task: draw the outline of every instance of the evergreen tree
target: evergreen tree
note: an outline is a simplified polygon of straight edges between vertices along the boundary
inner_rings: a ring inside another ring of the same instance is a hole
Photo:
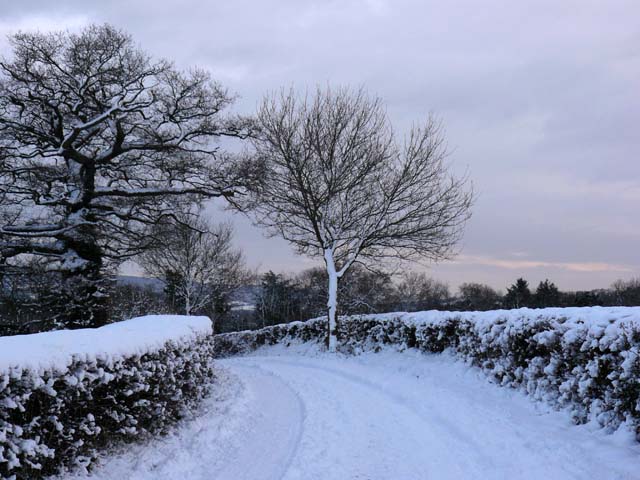
[[[178,287],[183,280],[180,274],[174,270],[170,269],[166,269],[163,280],[165,284],[164,289],[165,298],[167,305],[171,312],[176,313],[182,313],[184,309],[184,298],[179,293],[179,289]]]
[[[504,300],[505,306],[508,308],[520,308],[530,306],[531,302],[531,293],[529,287],[528,282],[522,278],[518,278],[514,284],[508,288]]]
[[[555,284],[547,279],[545,281],[541,281],[538,286],[536,290],[535,297],[535,305],[542,308],[547,307],[555,307],[560,306],[560,294],[559,290]]]

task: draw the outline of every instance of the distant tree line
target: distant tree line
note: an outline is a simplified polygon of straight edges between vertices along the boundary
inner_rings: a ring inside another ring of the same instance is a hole
[[[548,280],[541,281],[535,289],[531,289],[528,282],[522,278],[518,279],[503,293],[487,285],[479,283],[463,283],[454,294],[447,284],[429,277],[425,273],[408,272],[395,281],[388,275],[369,271],[361,267],[356,267],[350,272],[348,277],[341,285],[344,291],[340,292],[343,299],[339,313],[344,315],[401,311],[444,310],[471,311],[483,311],[497,309],[600,306],[640,306],[640,278],[616,281],[610,288],[585,291],[560,291],[554,283]],[[322,268],[312,268],[294,276],[270,272],[263,274],[256,299],[256,318],[255,327],[270,325],[321,316],[326,313],[326,294],[323,288],[327,277]]]
[[[246,267],[242,252],[233,247],[233,229],[228,223],[216,224],[197,212],[183,212],[155,225],[149,232],[150,247],[137,260],[149,278],[136,284],[126,277],[113,276],[105,287],[109,294],[106,306],[113,322],[147,314],[171,314],[206,315],[213,319],[215,328],[220,331],[226,322],[234,321],[227,329],[247,328],[251,326],[238,321],[232,307],[234,292],[240,288],[255,283],[255,274]],[[50,318],[46,302],[59,286],[51,277],[44,262],[35,258],[25,264],[25,268],[0,278],[0,335],[30,333],[43,330],[43,319]],[[247,317],[247,312],[238,312],[239,317]]]
[[[541,281],[534,290],[525,279],[519,278],[503,293],[485,284],[468,282],[460,285],[456,292],[452,292],[448,285],[421,272],[408,272],[394,278],[389,274],[369,270],[360,265],[355,265],[340,284],[341,303],[339,311],[340,315],[433,310],[483,311],[495,309],[602,306],[640,306],[640,278],[616,281],[609,288],[584,291],[562,291],[550,280]],[[226,231],[225,246],[217,249],[227,251],[229,256],[224,262],[220,258],[195,270],[210,272],[211,278],[202,277],[189,288],[196,289],[200,296],[192,297],[191,314],[207,315],[214,319],[214,327],[217,332],[236,331],[307,319],[326,315],[327,303],[326,289],[327,275],[325,268],[315,267],[294,275],[269,271],[258,277],[243,265],[241,252],[230,247],[229,226],[212,225],[214,229]],[[188,284],[178,262],[173,269],[167,268],[164,275],[158,275],[155,285],[113,281],[110,308],[115,319],[124,319],[152,313],[186,313]],[[0,334],[22,333],[39,330],[30,324],[39,320],[38,296],[47,294],[48,285],[41,276],[35,274],[5,279],[0,290]],[[182,241],[183,250],[198,249],[205,243],[219,241],[220,237],[204,238],[196,242]],[[153,253],[147,253],[148,261],[152,261]],[[36,263],[30,267],[37,273]]]

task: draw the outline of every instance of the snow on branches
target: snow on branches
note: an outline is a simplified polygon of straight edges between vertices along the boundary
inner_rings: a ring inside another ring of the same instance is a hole
[[[0,62],[0,267],[18,264],[21,258],[37,256],[46,259],[51,270],[59,271],[63,287],[51,297],[60,304],[61,326],[95,326],[105,323],[105,291],[102,279],[105,269],[146,248],[145,228],[172,214],[179,204],[196,202],[209,197],[230,197],[242,190],[248,172],[217,148],[217,140],[224,136],[242,138],[248,134],[249,121],[222,113],[234,99],[203,70],[179,71],[167,60],[154,60],[138,48],[128,35],[108,25],[86,27],[81,33],[19,33],[11,37],[14,58]]]

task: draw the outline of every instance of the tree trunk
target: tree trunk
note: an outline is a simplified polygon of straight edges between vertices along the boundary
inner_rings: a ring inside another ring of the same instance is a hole
[[[191,316],[191,309],[192,309],[190,301],[190,297],[188,294],[185,301],[185,315],[189,316],[190,314]]]
[[[74,238],[66,238],[65,243],[68,257],[63,265],[61,290],[56,300],[58,313],[57,320],[61,328],[75,328],[98,327],[108,323],[108,317],[105,286],[105,281],[102,275],[102,255],[99,247],[94,240],[91,227],[86,228],[82,227]]]
[[[339,278],[336,269],[332,249],[326,249],[324,254],[327,270],[329,283],[328,288],[328,300],[327,304],[328,312],[328,321],[327,344],[329,352],[335,352],[337,348],[337,312],[338,290],[338,282]]]
[[[95,166],[91,164],[83,165],[67,160],[71,176],[75,177],[76,196],[81,200],[69,206],[66,215],[69,226],[77,226],[62,238],[66,253],[62,263],[62,282],[60,295],[56,300],[58,313],[55,317],[61,328],[71,328],[99,327],[108,323],[107,295],[103,273],[103,255],[99,245],[94,216],[87,212],[95,190]]]

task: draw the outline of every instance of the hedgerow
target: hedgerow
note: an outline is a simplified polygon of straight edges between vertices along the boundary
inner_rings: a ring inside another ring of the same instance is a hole
[[[634,429],[640,442],[640,308],[608,307],[504,310],[485,312],[421,312],[341,317],[338,326],[338,335],[343,353],[354,353],[379,350],[385,346],[400,349],[413,348],[432,353],[451,351],[458,357],[482,369],[494,381],[501,385],[519,389],[536,399],[570,411],[576,424],[594,421],[609,431],[615,431],[623,422]],[[326,319],[315,319],[308,322],[274,326],[251,332],[241,332],[215,336],[214,351],[217,356],[247,353],[264,345],[305,341],[323,342],[326,334]]]
[[[17,479],[37,479],[71,468],[88,469],[101,451],[108,447],[162,433],[171,425],[192,410],[208,392],[213,378],[211,331],[209,318],[201,317],[142,317],[137,319],[94,329],[1,338],[0,348],[10,349],[17,342],[21,345],[32,345],[33,351],[20,353],[18,348],[12,358],[5,352],[0,355],[0,478]],[[56,354],[48,361],[47,348]]]

